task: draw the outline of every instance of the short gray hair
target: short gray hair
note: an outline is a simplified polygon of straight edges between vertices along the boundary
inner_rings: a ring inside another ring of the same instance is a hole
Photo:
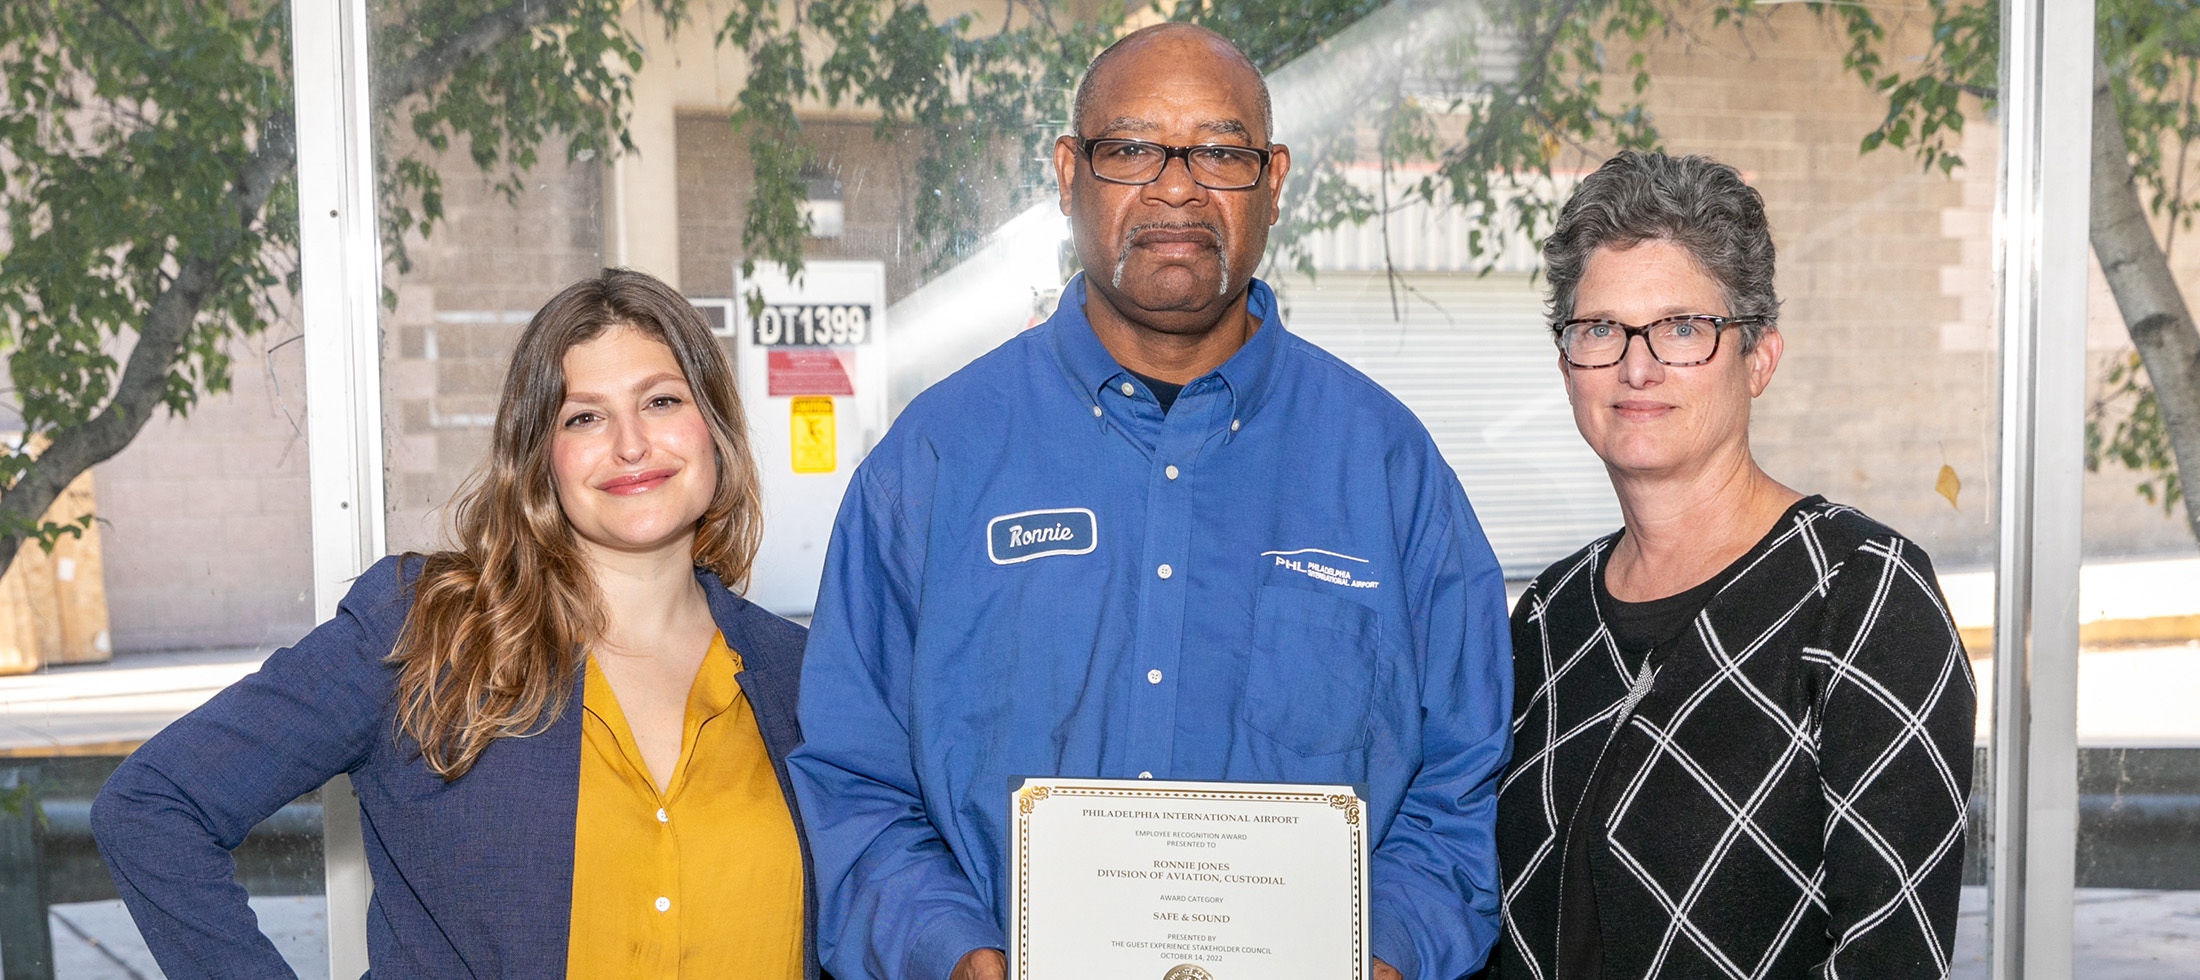
[[[1561,324],[1573,316],[1578,285],[1589,259],[1600,247],[1626,249],[1647,241],[1665,241],[1683,248],[1719,286],[1731,317],[1765,317],[1766,324],[1741,327],[1742,352],[1750,352],[1781,306],[1774,287],[1775,252],[1761,196],[1732,167],[1703,156],[1678,156],[1629,150],[1612,157],[1580,183],[1561,211],[1555,229],[1542,245],[1545,273],[1550,286],[1550,326],[1555,340]]]

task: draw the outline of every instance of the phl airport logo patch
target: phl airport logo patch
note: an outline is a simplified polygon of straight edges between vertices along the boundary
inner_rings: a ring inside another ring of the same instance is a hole
[[[1001,565],[1013,564],[1049,556],[1086,554],[1095,550],[1097,544],[1096,521],[1093,510],[1081,508],[1027,511],[993,518],[988,525],[988,556],[993,563]]]

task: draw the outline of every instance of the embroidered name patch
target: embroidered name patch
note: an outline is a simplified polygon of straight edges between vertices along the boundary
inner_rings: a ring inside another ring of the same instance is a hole
[[[1006,565],[1048,556],[1085,554],[1094,551],[1097,543],[1096,522],[1093,511],[1082,508],[1030,511],[996,517],[988,524],[988,553],[992,563]]]

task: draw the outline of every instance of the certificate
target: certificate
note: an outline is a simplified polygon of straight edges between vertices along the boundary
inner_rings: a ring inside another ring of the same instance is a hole
[[[1011,794],[1009,959],[1014,980],[1358,980],[1367,976],[1367,843],[1364,803],[1350,786],[1086,779],[1028,779]]]

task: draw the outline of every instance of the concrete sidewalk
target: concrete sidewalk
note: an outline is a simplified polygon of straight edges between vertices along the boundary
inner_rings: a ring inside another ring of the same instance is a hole
[[[2072,976],[2084,980],[2200,980],[2200,891],[2159,891],[2081,888],[2077,889]],[[1989,980],[1986,939],[1986,888],[1966,887],[1963,894],[1950,980]]]
[[[2200,657],[2200,640],[2172,645],[2118,647],[2083,651],[2080,656],[2078,695],[2078,744],[2087,747],[2173,748],[2200,747]],[[1987,739],[1992,725],[1995,660],[1978,659],[1971,662],[1979,693],[1976,738],[1982,745]]]
[[[2130,644],[2170,645],[2200,638],[2200,557],[2088,564],[2081,568],[2079,606],[2081,646],[2091,648]],[[1974,658],[1990,656],[1995,597],[1993,571],[1941,574],[1939,581],[1968,650]]]
[[[119,654],[109,663],[57,667],[30,674],[0,677],[0,756],[29,756],[122,754],[258,667],[270,651],[265,648],[128,654]]]
[[[54,980],[152,980],[163,976],[146,947],[120,899],[51,905],[48,918],[54,944]],[[260,926],[301,980],[328,980],[326,901],[320,896],[254,897],[249,902]]]

